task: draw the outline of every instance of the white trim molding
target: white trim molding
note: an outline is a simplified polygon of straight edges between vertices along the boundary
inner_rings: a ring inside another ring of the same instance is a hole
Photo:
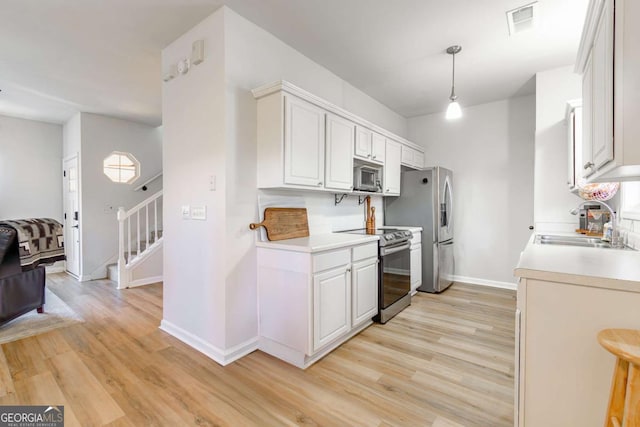
[[[162,319],[159,329],[160,329],[192,347],[210,358],[220,365],[225,366],[258,349],[258,336],[254,337],[244,342],[225,350],[218,348],[189,332],[164,319]]]
[[[497,288],[513,290],[517,290],[517,283],[497,281],[477,278],[470,277],[464,276],[454,275],[452,278],[454,282],[470,284]]]

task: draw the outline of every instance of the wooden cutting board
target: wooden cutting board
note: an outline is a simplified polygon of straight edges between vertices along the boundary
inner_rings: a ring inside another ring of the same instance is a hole
[[[306,208],[266,208],[264,212],[264,219],[260,224],[252,223],[249,227],[253,230],[263,226],[266,230],[268,240],[273,241],[289,239],[309,236],[307,213]]]

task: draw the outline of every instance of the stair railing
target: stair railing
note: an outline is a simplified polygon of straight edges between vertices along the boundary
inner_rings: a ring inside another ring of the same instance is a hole
[[[122,289],[127,287],[129,280],[127,269],[143,259],[145,255],[159,245],[162,240],[162,218],[158,216],[159,209],[158,204],[162,202],[163,191],[161,190],[127,211],[122,207],[118,208],[117,216],[119,228],[118,233],[119,244],[118,249],[118,288]],[[152,217],[150,221],[150,210]]]

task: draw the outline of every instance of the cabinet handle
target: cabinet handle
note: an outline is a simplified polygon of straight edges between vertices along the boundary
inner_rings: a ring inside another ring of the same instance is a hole
[[[370,158],[371,156],[371,154],[367,154],[367,157]]]
[[[376,159],[376,157],[378,156],[374,155],[373,154],[372,159]]]
[[[323,182],[317,182],[319,183],[316,185],[321,186],[323,185]]]
[[[591,168],[592,168],[596,165],[592,162],[588,162],[583,166],[583,170],[584,168],[585,170]]]
[[[347,272],[351,272],[351,268],[347,268],[346,272],[347,270]]]
[[[390,192],[390,189],[388,188],[387,187],[386,192]]]

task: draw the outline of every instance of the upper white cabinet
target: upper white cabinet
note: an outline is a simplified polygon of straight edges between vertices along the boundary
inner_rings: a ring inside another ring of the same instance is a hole
[[[568,154],[568,173],[567,184],[572,191],[577,189],[577,185],[581,176],[581,172],[580,168],[582,157],[582,104],[580,100],[575,100],[567,102],[566,119],[567,132]]]
[[[390,195],[396,196],[400,194],[401,168],[401,145],[393,141],[387,140],[386,145],[386,158],[383,181],[384,180],[383,194]]]
[[[355,149],[354,153],[355,157],[361,159],[380,164],[384,164],[385,156],[385,145],[386,141],[385,137],[362,126],[357,126],[356,135]]]
[[[325,121],[325,115],[324,111],[305,101],[292,96],[287,96],[283,99],[285,104],[284,161],[284,184],[290,184],[322,187],[324,175]]]
[[[356,127],[352,122],[330,113],[326,114],[326,151],[325,188],[350,191],[353,190],[353,150],[355,138],[355,131]]]
[[[589,182],[632,180],[640,179],[640,144],[636,143],[640,135],[640,122],[637,118],[640,113],[640,93],[638,89],[637,76],[640,72],[640,27],[636,24],[640,18],[640,8],[634,0],[591,0],[587,14],[575,70],[583,74],[583,143],[581,164],[576,166]]]
[[[423,152],[405,145],[402,145],[401,160],[401,164],[408,167],[416,169],[422,169],[424,166],[424,156]]]
[[[400,191],[400,177],[401,163],[408,167],[423,168],[424,154],[420,147],[334,105],[283,81],[252,90],[257,101],[257,183],[259,188],[294,188],[312,190],[353,192],[353,169],[354,158],[360,162],[364,161],[382,166],[383,173],[389,189],[382,194],[398,195]],[[391,142],[392,158],[389,162],[389,146]]]

